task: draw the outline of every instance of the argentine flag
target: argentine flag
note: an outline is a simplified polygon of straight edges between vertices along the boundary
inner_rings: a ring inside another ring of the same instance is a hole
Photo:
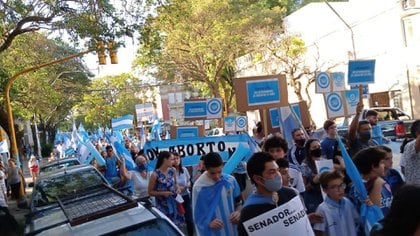
[[[291,110],[290,106],[286,106],[284,107],[280,107],[279,109],[280,113],[279,111],[280,122],[283,128],[283,134],[289,146],[290,149],[294,144],[293,138],[291,133],[293,129],[297,128],[301,128],[300,123],[296,118],[296,117],[293,113],[292,108]]]
[[[127,115],[117,118],[112,118],[112,129],[115,131],[125,129],[133,128],[133,115]]]

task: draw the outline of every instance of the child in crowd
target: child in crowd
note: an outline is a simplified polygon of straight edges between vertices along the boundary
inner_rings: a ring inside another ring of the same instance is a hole
[[[265,141],[263,145],[263,151],[268,152],[272,155],[275,160],[282,159],[287,159],[286,156],[287,151],[288,153],[288,145],[286,141],[282,138],[278,136],[272,136]],[[295,188],[301,194],[305,193],[305,188],[303,180],[302,174],[299,167],[296,165],[289,163],[288,174],[289,172],[289,186]]]
[[[382,177],[390,186],[393,194],[397,192],[405,182],[402,176],[401,175],[396,169],[392,168],[393,164],[393,156],[392,149],[386,146],[380,146],[378,147],[386,152],[386,156],[384,160],[385,168],[385,175]]]
[[[350,200],[344,197],[345,193],[344,190],[346,186],[344,182],[343,183],[344,176],[340,171],[334,170],[324,171],[321,175],[319,181],[323,191],[327,196],[324,202],[319,205],[316,212],[322,215],[325,220],[321,223],[314,224],[314,230],[316,235],[328,235],[351,236],[356,236],[357,234],[356,230],[357,226],[360,222],[360,217],[355,207]]]

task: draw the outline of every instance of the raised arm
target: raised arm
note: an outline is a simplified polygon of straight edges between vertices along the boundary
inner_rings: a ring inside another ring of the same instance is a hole
[[[362,112],[364,106],[362,101],[359,101],[358,105],[357,103],[356,114],[353,119],[349,127],[349,135],[350,141],[352,141],[356,139],[357,135],[358,124],[361,112]]]

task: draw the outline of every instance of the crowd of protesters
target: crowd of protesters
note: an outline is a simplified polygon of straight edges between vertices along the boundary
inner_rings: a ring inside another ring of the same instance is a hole
[[[218,153],[208,153],[202,156],[197,166],[185,168],[182,164],[182,157],[177,153],[160,151],[155,166],[151,166],[147,156],[129,139],[125,140],[125,146],[129,151],[136,166],[131,169],[127,168],[123,157],[115,154],[113,146],[101,139],[95,146],[105,159],[105,166],[99,166],[95,160],[91,162],[115,188],[129,188],[125,193],[135,198],[150,202],[170,219],[188,235],[250,235],[243,223],[286,204],[296,197],[300,198],[310,225],[310,235],[367,235],[360,210],[362,205],[377,206],[385,216],[372,227],[371,235],[420,235],[420,203],[418,199],[420,192],[420,119],[412,123],[411,132],[413,139],[402,148],[401,173],[393,168],[392,150],[386,146],[387,139],[383,137],[377,122],[377,113],[369,110],[366,120],[358,121],[363,106],[359,103],[356,115],[349,128],[349,137],[337,137],[337,125],[332,119],[324,122],[325,137],[320,140],[309,137],[303,129],[297,128],[292,131],[293,144],[289,146],[280,133],[264,137],[260,122],[255,129],[253,140],[262,150],[255,153],[246,161],[241,162],[231,176],[222,172],[224,162]],[[11,158],[7,170],[0,162],[0,208],[7,212],[7,195],[4,179],[10,187],[12,197],[17,197],[21,171]],[[345,151],[349,154],[360,175],[369,196],[365,199],[360,199],[355,192],[355,187],[346,172],[346,166],[342,156]],[[322,160],[331,160],[332,168],[321,172],[316,164]],[[31,158],[28,165],[35,181],[38,163]],[[342,138],[345,150],[341,150],[337,138]],[[245,189],[251,189],[251,193],[247,194]],[[247,188],[247,182],[252,183]]]

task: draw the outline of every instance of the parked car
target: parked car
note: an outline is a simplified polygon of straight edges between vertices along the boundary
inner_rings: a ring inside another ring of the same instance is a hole
[[[83,164],[85,165],[77,165],[48,172],[38,177],[35,183],[32,194],[30,205],[31,211],[37,211],[41,209],[48,208],[52,205],[57,206],[58,205],[57,198],[67,196],[79,196],[87,189],[94,188],[103,184],[109,185],[104,177],[91,165]]]
[[[59,205],[53,208],[40,210],[33,213],[27,216],[25,228],[25,235],[87,235],[91,236],[96,235],[163,235],[174,236],[183,234],[167,217],[158,210],[150,205],[144,205],[126,196],[106,185],[102,184],[97,187],[88,191],[83,191],[83,195],[76,197],[56,197]]]
[[[363,109],[363,110],[358,120],[366,120],[366,112],[369,110],[374,110],[378,112],[378,123],[381,127],[384,137],[388,138],[392,140],[401,139],[410,136],[410,129],[411,125],[414,121],[410,116],[399,108],[391,107],[374,107],[367,109]],[[348,137],[348,126],[351,122],[351,119],[344,121],[343,125],[337,127],[338,129],[338,134],[344,137]]]
[[[59,159],[49,162],[45,164],[40,167],[40,172],[38,173],[42,174],[53,171],[59,169],[65,168],[76,165],[80,165],[82,163],[76,158],[65,158],[63,159]]]

